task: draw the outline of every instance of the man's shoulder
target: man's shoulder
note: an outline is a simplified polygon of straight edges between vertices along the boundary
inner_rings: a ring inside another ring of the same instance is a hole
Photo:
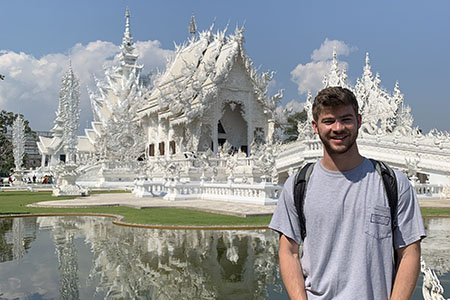
[[[397,169],[393,169],[396,177],[397,182],[398,190],[399,195],[410,188],[411,188],[411,184],[407,176],[401,171]]]

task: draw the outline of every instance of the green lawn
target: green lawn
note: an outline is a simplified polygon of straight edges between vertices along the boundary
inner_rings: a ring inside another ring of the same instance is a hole
[[[73,199],[73,197],[53,197],[50,192],[0,192],[0,215],[11,214],[63,213],[87,213],[110,214],[120,215],[126,217],[122,220],[129,223],[144,224],[181,225],[193,225],[206,226],[217,225],[221,226],[234,225],[246,225],[250,226],[255,225],[268,225],[270,221],[271,216],[249,217],[245,218],[190,210],[171,208],[159,208],[137,209],[126,207],[101,207],[79,208],[40,208],[26,207],[27,204],[43,201]],[[424,208],[421,209],[423,216],[450,216],[450,209],[434,209]],[[92,193],[112,193],[121,191],[96,191]]]
[[[245,218],[190,210],[171,208],[159,208],[137,209],[126,207],[101,207],[79,208],[42,208],[26,207],[27,204],[43,201],[71,199],[75,197],[55,197],[51,196],[51,192],[0,192],[0,214],[26,214],[49,213],[85,213],[112,214],[124,216],[123,221],[131,223],[142,224],[184,225],[194,225],[205,226],[218,225],[222,226],[231,225],[246,225],[250,226],[255,225],[267,225],[270,221],[271,216],[249,217]]]
[[[422,208],[421,211],[423,216],[450,216],[450,208]]]

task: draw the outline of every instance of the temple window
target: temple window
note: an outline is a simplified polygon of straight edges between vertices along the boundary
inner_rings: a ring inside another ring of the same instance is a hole
[[[175,141],[171,140],[169,144],[170,154],[175,154],[176,152]]]
[[[149,156],[155,156],[155,146],[154,144],[150,144],[149,147]]]
[[[165,153],[165,144],[164,142],[160,142],[159,145],[159,155],[164,155]]]

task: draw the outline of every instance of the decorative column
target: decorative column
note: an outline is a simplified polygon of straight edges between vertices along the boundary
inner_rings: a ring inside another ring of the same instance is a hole
[[[21,115],[18,115],[13,124],[13,130],[12,134],[13,138],[13,152],[15,167],[14,174],[15,180],[14,184],[18,185],[22,184],[23,172],[22,167],[23,163],[23,159],[25,151],[25,140],[26,142],[25,134],[25,126],[23,118]]]
[[[78,139],[77,135],[79,118],[80,116],[80,99],[79,82],[72,70],[71,64],[69,66],[69,71],[63,76],[60,94],[60,109],[59,113],[62,120],[63,131],[62,138],[63,149],[66,156],[66,160],[63,166],[57,168],[59,161],[59,153],[55,154],[57,161],[53,170],[57,184],[53,189],[53,196],[78,195],[87,195],[87,190],[82,188],[75,183],[78,176],[76,160]]]

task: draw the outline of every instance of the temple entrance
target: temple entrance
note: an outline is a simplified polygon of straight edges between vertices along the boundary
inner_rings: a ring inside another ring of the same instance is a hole
[[[247,154],[248,149],[248,145],[247,130],[248,125],[246,121],[243,117],[243,113],[242,105],[232,102],[227,104],[226,102],[223,116],[218,122],[218,145],[221,146],[227,141],[232,145],[233,151],[237,152],[239,149]]]

